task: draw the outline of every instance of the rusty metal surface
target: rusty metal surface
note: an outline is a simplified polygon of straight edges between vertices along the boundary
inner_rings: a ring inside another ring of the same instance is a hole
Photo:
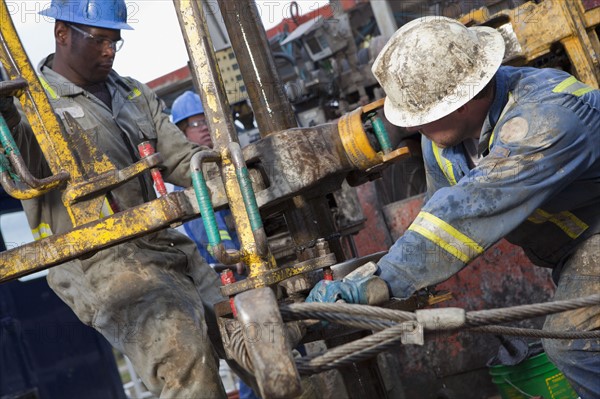
[[[0,253],[0,283],[39,271],[94,252],[159,230],[192,215],[193,211],[184,194],[180,192],[175,192],[150,202],[100,220],[77,227],[63,235],[54,235],[14,249]]]
[[[253,236],[253,244],[256,246],[254,251],[259,258],[260,265],[256,265],[267,270],[276,266],[270,262],[271,256],[268,246],[266,234],[258,213],[258,206],[256,202],[256,197],[252,186],[250,183],[247,188],[248,203],[243,199],[248,217],[250,217],[250,212],[256,212],[256,227],[251,227],[251,232]],[[247,171],[247,167],[239,143],[229,143],[228,148],[228,154],[236,174],[236,179],[241,188],[242,182]],[[258,273],[251,272],[249,276],[253,276]]]
[[[213,143],[215,149],[224,149],[230,141],[237,141],[237,137],[231,116],[229,104],[213,49],[212,41],[209,35],[203,8],[200,1],[184,1],[174,0],[175,9],[186,45],[191,63],[191,70],[195,85],[201,98]]]
[[[46,93],[34,69],[30,63],[13,24],[6,2],[2,1],[0,5],[0,55],[0,61],[11,79],[23,78],[28,84],[27,90],[23,90],[18,98],[21,103],[51,170],[55,174],[65,171],[73,178],[81,177],[81,170],[75,162],[57,118],[50,104]]]
[[[71,134],[65,136],[67,147],[64,152],[73,159],[81,173],[70,180],[62,196],[63,202],[70,216],[73,226],[79,226],[97,220],[99,216],[99,211],[104,201],[103,194],[120,185],[140,175],[144,172],[158,165],[162,160],[159,153],[154,154],[120,170],[111,162],[107,155],[100,151],[91,140],[92,135],[81,127],[78,122],[66,111],[64,115],[67,128]]]
[[[16,199],[25,200],[35,198],[44,193],[44,191],[28,188],[21,185],[17,186],[17,185],[13,180],[9,172],[2,172],[0,175],[0,184],[7,194]]]
[[[254,373],[258,383],[261,397],[268,398],[290,398],[297,397],[301,392],[300,378],[291,352],[292,348],[280,313],[276,297],[270,288],[260,288],[237,295],[235,299],[235,306],[237,310],[238,318],[243,328],[245,345],[254,369]]]
[[[297,123],[291,106],[280,83],[272,54],[254,1],[244,0],[235,2],[219,0],[220,10],[237,58],[245,61],[240,63],[240,68],[262,139],[254,147],[244,149],[244,156],[250,166],[259,161],[266,185],[265,189],[257,193],[257,201],[264,215],[270,213],[269,206],[281,204],[299,260],[308,260],[308,254],[303,250],[313,245],[319,238],[325,238],[339,259],[344,256],[340,240],[325,195],[339,188],[347,168],[346,156],[336,146],[337,130],[331,126],[312,129],[296,129]],[[320,185],[319,191],[314,189]]]
[[[163,160],[160,153],[155,153],[121,170],[113,169],[70,186],[65,191],[64,198],[68,204],[73,205],[100,195],[105,193],[118,186],[138,176],[142,173],[150,169],[159,165]],[[86,222],[78,219],[79,225]]]
[[[257,199],[259,206],[276,205],[301,193],[312,196],[322,195],[332,192],[339,188],[347,172],[353,169],[338,142],[336,124],[326,124],[311,128],[301,129],[293,129],[272,134],[244,148],[243,153],[249,168],[259,168],[264,176],[267,188],[257,193]]]
[[[582,0],[582,2],[583,6],[586,11],[591,10],[595,8],[600,7],[600,0]]]
[[[13,167],[15,172],[27,186],[38,192],[38,196],[46,193],[64,184],[68,180],[69,176],[68,172],[63,171],[43,179],[37,179],[31,174],[22,157],[14,152],[10,151],[7,157]]]
[[[28,87],[27,81],[21,77],[19,77],[9,81],[0,81],[0,97],[18,96],[22,90]]]
[[[423,204],[424,194],[420,195],[386,205],[382,207],[382,211],[385,222],[389,230],[392,240],[397,240],[406,230],[419,213]]]
[[[354,239],[358,252],[358,256],[363,256],[382,251],[386,251],[390,248],[394,241],[393,241],[387,228],[380,207],[376,189],[373,182],[370,182],[357,187],[358,197],[363,209],[366,220],[364,229],[357,234]]]
[[[529,63],[545,55],[550,54],[558,47],[563,47],[569,59],[572,69],[572,73],[581,81],[598,89],[600,80],[600,47],[595,29],[599,22],[600,12],[597,8],[596,1],[569,0],[565,1],[555,0],[549,0],[536,3],[528,2],[514,9],[501,11],[491,16],[485,8],[465,15],[459,20],[466,24],[491,24],[495,27],[500,28],[497,23],[510,24],[510,29],[504,28],[499,29],[503,33],[509,32],[508,41],[510,45],[512,60],[505,60],[510,63],[523,64]]]
[[[194,2],[174,1],[178,17],[192,64],[192,70],[196,86],[199,90],[215,150],[221,154],[220,171],[229,204],[235,222],[241,249],[241,256],[244,262],[251,270],[251,275],[258,275],[275,267],[274,261],[269,252],[264,232],[252,230],[248,212],[243,199],[238,178],[241,170],[246,168],[239,149],[237,134],[234,127],[229,105],[212,45],[201,2]]]
[[[279,79],[263,25],[254,0],[239,0],[235,1],[219,0],[219,5],[223,19],[237,59],[244,61],[239,63],[240,71],[247,89],[261,137],[265,137],[271,133],[297,127],[296,120],[290,104],[284,92],[283,87]]]
[[[222,295],[227,296],[234,295],[251,289],[269,286],[292,277],[315,270],[334,265],[336,262],[335,254],[328,254],[323,256],[318,257],[294,264],[293,266],[285,267],[269,270],[256,277],[250,277],[240,281],[221,287],[221,291]]]
[[[461,333],[448,336],[433,337],[421,348],[404,346],[383,355],[391,365],[402,369],[402,375],[396,375],[404,388],[406,397],[417,397],[425,399],[437,399],[437,392],[444,389],[457,397],[474,398],[471,388],[476,383],[479,397],[492,396],[495,389],[489,377],[486,362],[497,350],[499,343],[489,336]],[[552,295],[554,289],[549,270],[532,265],[521,249],[502,240],[470,264],[465,269],[436,288],[452,293],[452,298],[436,306],[460,307],[469,310],[487,309],[548,300]],[[373,249],[372,236],[380,237],[389,234],[395,239],[402,235],[421,208],[422,196],[418,196],[384,206],[385,222],[367,223],[367,227],[358,234],[357,243],[360,253],[367,253]],[[373,198],[361,186],[358,192],[366,215],[379,217],[376,211],[371,212]],[[530,327],[541,327],[542,321],[537,319],[524,325]]]
[[[25,89],[23,81],[3,89],[15,91],[37,140],[53,175],[40,181],[31,177],[26,167],[15,158],[11,160],[17,172],[33,189],[27,189],[8,181],[6,173],[1,178],[11,194],[21,198],[29,198],[43,194],[50,189],[66,186],[62,199],[75,228],[66,234],[47,237],[33,243],[5,252],[1,256],[0,282],[47,268],[168,226],[172,223],[194,216],[194,210],[183,193],[178,193],[106,218],[99,221],[100,210],[105,200],[103,193],[137,176],[161,162],[160,154],[156,154],[119,171],[104,153],[100,152],[91,141],[89,132],[82,129],[73,117],[65,113],[65,129],[62,128],[51,106],[45,89],[54,96],[53,89],[40,81],[28,59],[14,28],[5,2],[0,2],[0,60],[11,79],[23,78],[28,83]]]

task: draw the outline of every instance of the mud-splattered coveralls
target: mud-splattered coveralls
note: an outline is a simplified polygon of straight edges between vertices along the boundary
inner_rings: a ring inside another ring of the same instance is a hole
[[[478,145],[479,161],[473,161],[464,144],[442,149],[424,137],[422,143],[428,182],[428,199],[413,224],[380,261],[381,277],[388,282],[395,297],[406,298],[418,289],[446,280],[503,237],[522,247],[534,264],[553,268],[553,276],[557,286],[555,300],[573,298],[600,293],[600,144],[600,91],[586,86],[565,72],[552,69],[501,67],[497,73],[495,97],[483,127]],[[600,342],[596,340],[546,340],[544,346],[551,359],[565,374],[582,398],[600,398]],[[600,328],[600,305],[589,309],[568,312],[548,317],[544,328],[550,330],[590,330]]]
[[[179,398],[226,397],[219,375],[215,348],[219,348],[220,342],[212,304],[222,300],[217,275],[200,256],[193,241],[173,229],[166,229],[101,251],[88,258],[71,262],[50,269],[48,281],[53,290],[68,304],[82,321],[98,330],[114,346],[130,358],[147,387],[157,396]],[[112,70],[106,82],[113,101],[110,108],[96,97],[65,79],[50,68],[53,55],[40,62],[38,70],[55,112],[62,117],[68,111],[86,131],[92,141],[120,170],[138,161],[137,144],[149,139],[164,159],[162,172],[166,181],[182,186],[191,186],[189,170],[190,158],[202,148],[189,142],[163,111],[163,105],[149,88],[136,80],[122,77]],[[23,202],[35,238],[64,233],[73,227],[61,200],[62,191],[54,191],[40,198]],[[121,210],[139,205],[146,201],[156,198],[150,177],[135,179],[111,191],[115,202]],[[22,121],[14,130],[14,134],[31,169],[40,177],[50,172],[26,122]],[[106,200],[102,217],[114,211]]]

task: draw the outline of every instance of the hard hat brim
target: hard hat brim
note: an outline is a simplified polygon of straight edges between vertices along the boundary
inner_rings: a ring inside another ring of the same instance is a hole
[[[384,104],[384,112],[386,117],[392,124],[402,127],[413,127],[423,125],[440,119],[455,111],[473,98],[490,82],[500,66],[504,57],[505,45],[503,37],[495,28],[477,26],[469,28],[486,44],[483,48],[483,53],[479,60],[479,67],[473,69],[472,73],[464,79],[465,84],[459,84],[456,90],[442,98],[437,105],[415,112],[414,108],[403,107],[403,104],[395,104],[386,97]]]

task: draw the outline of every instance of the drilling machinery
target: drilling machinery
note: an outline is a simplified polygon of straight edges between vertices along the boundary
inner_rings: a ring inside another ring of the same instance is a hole
[[[118,170],[103,153],[93,147],[76,121],[68,117],[64,133],[50,105],[45,90],[30,64],[13,26],[5,2],[0,3],[0,59],[11,80],[0,84],[0,96],[15,95],[20,101],[53,174],[43,180],[32,176],[7,129],[1,128],[0,182],[7,193],[18,199],[34,198],[59,189],[74,226],[68,233],[50,236],[0,254],[0,283],[76,259],[140,236],[201,216],[211,232],[210,214],[227,206],[231,209],[242,249],[234,253],[225,251],[216,234],[210,239],[216,258],[226,266],[242,261],[249,270],[249,278],[236,282],[226,278],[221,291],[224,297],[234,299],[235,308],[228,299],[216,306],[222,338],[228,355],[255,372],[262,397],[294,397],[300,393],[300,381],[292,353],[292,344],[308,340],[300,323],[283,323],[278,306],[280,302],[302,300],[314,281],[327,273],[336,280],[374,256],[348,261],[339,230],[331,213],[328,195],[340,188],[343,182],[358,185],[377,175],[385,165],[408,156],[410,152],[406,147],[393,149],[377,112],[384,104],[381,100],[358,108],[342,116],[338,121],[300,128],[277,76],[276,69],[256,7],[252,0],[217,1],[242,72],[261,138],[243,149],[239,145],[201,3],[173,0],[187,48],[196,85],[199,90],[215,149],[197,154],[192,166],[193,187],[166,195],[145,204],[104,217],[99,212],[108,191],[144,173],[150,173],[161,165],[160,153],[149,153],[127,168]],[[295,249],[295,261],[283,265],[277,263],[269,244],[262,220],[276,214],[282,215]],[[526,61],[544,55],[552,46],[534,46],[532,41],[523,41],[517,13],[508,13],[492,21],[480,14],[471,14],[468,23],[485,23],[514,29],[515,43],[520,45],[513,60]],[[597,87],[597,59],[591,56],[577,62],[585,52],[578,51],[577,42],[588,40],[592,49],[598,46],[592,35],[571,42],[568,35],[560,38],[568,47],[573,66],[589,65],[576,71]],[[272,341],[252,346],[240,331],[240,326],[254,324],[279,327],[281,331],[271,335]],[[583,32],[597,20],[598,11],[580,14]],[[203,164],[216,164],[219,174],[204,177]],[[374,385],[369,395],[385,395]],[[367,374],[358,367],[355,371],[359,380]],[[547,1],[546,13],[554,10]]]
[[[226,266],[243,261],[249,271],[248,278],[238,282],[226,281],[221,290],[224,297],[244,296],[234,317],[228,300],[216,308],[225,346],[233,358],[231,324],[254,323],[284,326],[278,310],[278,301],[302,298],[297,294],[310,289],[309,273],[331,267],[345,260],[345,253],[326,196],[339,188],[344,180],[358,185],[386,164],[409,154],[406,148],[392,149],[377,113],[383,104],[382,100],[351,112],[336,122],[300,129],[276,76],[274,65],[254,1],[218,2],[237,57],[249,61],[240,64],[261,136],[260,140],[242,149],[239,145],[202,8],[198,2],[174,1],[214,144],[213,150],[200,152],[193,158],[191,174],[194,186],[182,191],[162,195],[157,199],[106,217],[100,217],[100,209],[109,191],[143,173],[155,173],[161,162],[161,155],[148,149],[130,166],[120,170],[85,138],[89,135],[67,114],[63,131],[50,105],[45,90],[29,62],[13,26],[5,1],[0,5],[1,33],[0,59],[11,79],[0,86],[1,96],[13,95],[19,99],[53,175],[43,179],[32,176],[5,124],[0,135],[3,151],[0,155],[1,186],[14,198],[25,200],[44,195],[53,190],[60,190],[63,203],[70,215],[73,228],[65,234],[51,235],[0,254],[0,281],[6,281],[86,256],[103,249],[202,215],[208,231],[215,257]],[[263,397],[290,397],[300,393],[300,382],[291,352],[290,341],[298,341],[301,337],[289,338],[300,330],[297,323],[271,342],[247,347]],[[270,250],[262,219],[277,213],[283,214],[296,249],[296,261],[280,267]],[[218,236],[212,235],[211,213],[226,206],[231,209],[242,249],[234,253],[225,251]],[[203,164],[216,164],[219,172],[216,176],[204,177]],[[291,280],[284,291],[275,289],[280,283]]]

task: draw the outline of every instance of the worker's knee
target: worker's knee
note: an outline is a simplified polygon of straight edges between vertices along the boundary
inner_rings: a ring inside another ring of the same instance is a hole
[[[163,397],[195,397],[201,397],[220,398],[225,396],[225,392],[219,376],[219,362],[207,341],[196,343],[200,346],[190,351],[190,346],[178,343],[179,347],[169,352],[167,356],[155,362],[155,374],[149,377],[153,385],[153,391]]]
[[[570,350],[570,346],[566,344],[573,341],[558,340],[552,339],[545,339],[541,341],[546,354],[552,363],[554,363],[558,368],[562,370],[574,364]]]
[[[583,398],[596,398],[600,397],[600,380],[597,375],[600,375],[600,340],[585,340],[581,339],[575,340],[564,340],[548,339],[543,341],[544,350],[553,364],[563,373],[577,393]]]

